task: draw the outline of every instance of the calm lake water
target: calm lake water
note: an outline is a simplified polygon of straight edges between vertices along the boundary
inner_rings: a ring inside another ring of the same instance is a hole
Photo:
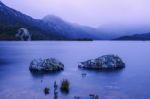
[[[89,94],[95,94],[99,95],[100,99],[150,99],[150,42],[142,41],[138,42],[138,41],[133,42],[125,41],[104,41],[70,42],[62,42],[53,41],[49,42],[0,42],[0,99],[53,99],[54,95],[53,88],[55,80],[60,85],[61,80],[68,79],[70,83],[70,89],[69,94],[63,94],[59,91],[58,95],[58,99],[74,99],[74,96],[79,96],[83,99],[89,99]],[[125,62],[126,66],[123,70],[111,72],[91,71],[82,70],[78,69],[78,63],[85,60],[95,58],[106,54],[116,54],[121,57],[124,62]],[[61,61],[65,66],[65,70],[61,72],[53,74],[47,74],[35,75],[29,72],[29,65],[32,59],[37,58],[48,58],[50,57],[56,58]],[[45,87],[50,87],[50,95],[45,95],[43,91]],[[81,73],[87,73],[87,77],[82,77]],[[43,80],[43,82],[40,81]]]

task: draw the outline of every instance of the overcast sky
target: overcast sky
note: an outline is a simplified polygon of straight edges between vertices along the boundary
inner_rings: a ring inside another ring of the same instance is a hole
[[[34,18],[41,18],[48,14],[53,14],[62,18],[66,20],[71,22],[90,26],[97,27],[105,25],[114,24],[119,25],[117,24],[124,25],[130,25],[149,24],[150,22],[150,0],[0,0],[2,1],[7,5],[26,14],[31,16]]]

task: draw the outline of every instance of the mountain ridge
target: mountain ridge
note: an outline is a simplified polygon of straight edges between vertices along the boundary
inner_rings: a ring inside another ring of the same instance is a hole
[[[118,38],[114,39],[115,40],[150,40],[150,33],[144,33],[142,34],[136,34],[128,36],[122,36]]]
[[[0,1],[0,40],[16,40],[15,35],[18,29],[21,28],[27,28],[30,32],[32,35],[32,40],[150,40],[150,35],[146,33],[144,34],[139,34],[126,36],[122,36],[118,37],[117,35],[105,32],[101,29],[77,24],[68,22],[57,16],[53,15],[48,15],[46,16],[42,19],[35,19],[14,9],[7,6]]]
[[[21,13],[21,12],[15,10],[6,6],[1,2],[0,3],[1,7],[0,8],[0,28],[1,26],[0,31],[1,32],[0,39],[3,40],[15,40],[15,36],[14,33],[16,33],[19,28],[23,27],[28,29],[32,32],[34,32],[33,35],[33,40],[35,39],[42,40],[44,37],[45,41],[47,39],[52,39],[54,38],[61,39],[61,37],[64,39],[64,37],[56,35],[56,34],[52,32],[56,32],[51,30],[53,29],[49,29],[51,28],[49,27],[39,19],[34,19],[31,17]]]
[[[46,17],[42,19],[35,19],[29,16],[11,8],[6,6],[6,5],[1,2],[0,3],[0,24],[0,40],[15,40],[15,36],[14,36],[17,30],[18,29],[23,27],[29,29],[29,30],[33,35],[33,40],[63,40],[82,39],[91,39],[95,40],[108,39],[107,36],[107,35],[104,37],[105,34],[103,34],[99,31],[93,28],[88,27],[84,26],[77,25],[67,22],[62,19],[58,17],[53,15],[49,16],[50,20],[46,20]]]
[[[106,38],[108,39],[105,34],[101,33],[98,29],[86,26],[84,26],[76,24],[71,23],[64,20],[54,15],[47,15],[47,16],[43,18],[43,21],[47,23],[50,27],[54,27],[55,29],[59,31],[63,31],[62,34],[63,35],[65,35],[69,38],[75,39],[82,38],[87,38],[91,39],[89,38],[99,39],[106,39]],[[63,33],[64,32],[66,33]],[[105,38],[104,37],[105,35]]]

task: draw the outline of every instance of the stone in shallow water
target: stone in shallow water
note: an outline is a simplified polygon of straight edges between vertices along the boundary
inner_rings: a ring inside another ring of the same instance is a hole
[[[31,61],[29,69],[31,70],[29,71],[38,72],[53,72],[60,71],[64,69],[64,65],[59,61],[53,58],[49,58],[47,59],[35,59]]]
[[[104,55],[95,59],[89,60],[82,62],[78,65],[79,68],[86,69],[102,70],[120,69],[125,67],[125,64],[119,56],[115,55]]]

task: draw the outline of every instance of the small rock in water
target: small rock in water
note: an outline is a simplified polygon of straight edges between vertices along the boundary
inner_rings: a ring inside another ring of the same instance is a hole
[[[100,57],[95,59],[84,61],[86,62],[82,62],[77,66],[80,68],[85,69],[100,70],[107,70],[120,69],[125,67],[125,63],[123,62],[121,58],[120,58],[116,55],[104,55]]]
[[[45,95],[49,94],[49,91],[50,89],[46,87],[44,90]]]
[[[79,96],[75,96],[74,99],[80,99],[80,97]]]
[[[82,73],[82,77],[86,77],[87,74],[86,73]]]
[[[90,95],[90,99],[99,99],[99,96],[94,94],[90,94],[89,97]]]
[[[64,70],[64,65],[59,61],[53,58],[49,58],[47,59],[36,59],[32,60],[30,64],[29,69],[31,72],[54,72]]]

